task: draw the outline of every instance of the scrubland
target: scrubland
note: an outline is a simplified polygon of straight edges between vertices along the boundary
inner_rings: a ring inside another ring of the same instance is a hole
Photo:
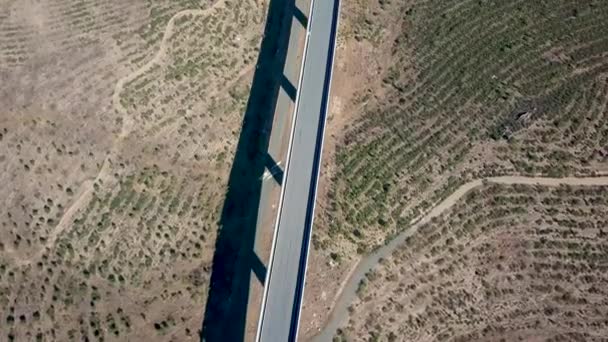
[[[606,307],[607,295],[602,285],[606,282],[606,265],[608,189],[604,187],[509,185],[488,184],[467,194],[445,215],[423,226],[360,282],[357,292],[358,297],[349,309],[351,315],[348,324],[340,330],[334,340],[389,341],[430,341],[533,340],[556,341],[574,340],[595,341],[605,340],[607,332]]]
[[[608,100],[607,62],[608,45],[606,41],[608,5],[592,1],[577,2],[473,1],[454,2],[418,1],[383,1],[368,8],[359,7],[359,17],[343,30],[346,42],[380,49],[390,62],[379,71],[377,85],[372,83],[356,93],[351,100],[361,112],[342,114],[354,116],[335,152],[335,169],[325,215],[333,219],[324,236],[317,235],[317,247],[328,248],[337,239],[361,254],[371,249],[468,179],[500,174],[546,175],[550,176],[589,175],[606,168],[608,128],[603,120]]]
[[[561,177],[599,175],[608,172],[608,128],[606,119],[608,99],[608,3],[600,1],[472,1],[411,1],[377,0],[344,2],[335,77],[340,86],[334,87],[334,102],[329,125],[330,139],[325,152],[324,175],[327,183],[321,195],[313,236],[314,250],[306,296],[306,336],[310,336],[322,326],[349,271],[359,260],[400,233],[466,182],[491,176],[510,175]],[[464,275],[434,274],[431,287]],[[357,315],[383,315],[380,307],[360,307]],[[356,321],[356,331],[372,332],[375,326]],[[478,258],[495,258],[494,250],[479,251]],[[409,280],[409,273],[398,273],[393,283]],[[427,320],[429,326],[439,325],[434,312]],[[455,330],[447,335],[435,334],[433,338],[456,336]],[[393,306],[407,305],[395,297]],[[594,212],[590,220],[602,220]],[[471,325],[471,334],[481,325]],[[385,322],[375,321],[386,329]]]
[[[89,341],[146,339],[174,341],[197,340],[205,305],[218,221],[241,121],[264,24],[266,2],[250,0],[187,1],[101,0],[21,1],[1,0],[0,5],[0,104],[0,199],[0,340],[15,341]]]

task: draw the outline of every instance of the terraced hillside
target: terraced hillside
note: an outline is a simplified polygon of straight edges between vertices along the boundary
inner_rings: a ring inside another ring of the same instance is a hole
[[[510,0],[416,1],[381,0],[372,2],[360,1],[344,2],[335,80],[343,82],[335,90],[333,118],[328,127],[334,136],[327,149],[323,177],[329,181],[321,197],[313,239],[317,259],[311,269],[306,301],[311,307],[304,314],[312,324],[308,330],[311,334],[322,325],[340,286],[336,273],[344,280],[356,260],[384,243],[397,233],[407,229],[415,219],[467,181],[495,175],[543,175],[547,176],[586,175],[608,171],[608,108],[608,1],[541,1]]]
[[[359,19],[345,28],[345,44],[376,47],[390,56],[388,66],[380,69],[377,86],[373,83],[355,94],[353,102],[362,108],[357,120],[346,128],[347,132],[338,146],[332,187],[324,216],[332,219],[325,233],[316,235],[317,246],[323,249],[336,247],[331,241],[341,241],[350,250],[367,251],[401,228],[468,178],[492,174],[544,174],[548,175],[589,174],[606,167],[608,127],[604,119],[608,99],[607,60],[608,3],[596,1],[571,2],[554,0],[540,2],[518,1],[380,1],[374,8],[360,8]]]
[[[263,30],[266,2],[253,0],[104,1],[80,0],[33,1],[0,0],[0,182],[0,320],[0,341],[130,340],[141,339],[185,341],[198,339],[207,292],[219,216],[253,69]]]
[[[395,341],[399,340],[416,341],[503,341],[532,340],[555,341],[577,340],[584,341],[604,341],[608,333],[606,315],[608,295],[605,290],[608,240],[606,232],[608,225],[608,188],[599,186],[549,186],[488,184],[469,193],[445,214],[422,227],[363,279],[357,291],[358,299],[351,305],[349,322],[336,336],[335,341]]]

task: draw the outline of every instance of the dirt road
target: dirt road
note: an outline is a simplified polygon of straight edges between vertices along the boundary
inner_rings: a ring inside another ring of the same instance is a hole
[[[358,285],[368,272],[377,265],[380,259],[389,256],[397,248],[403,244],[406,239],[416,233],[420,227],[427,223],[432,219],[441,215],[455,204],[465,195],[472,190],[481,186],[485,183],[512,185],[520,184],[525,185],[556,186],[564,185],[577,186],[608,186],[608,176],[581,178],[570,177],[564,178],[526,177],[520,176],[503,176],[471,181],[461,186],[453,193],[422,216],[412,221],[412,226],[400,234],[389,243],[378,249],[373,253],[361,259],[354,269],[349,279],[345,284],[338,295],[328,322],[325,326],[312,340],[317,341],[331,341],[336,331],[348,318],[348,306],[354,301]]]

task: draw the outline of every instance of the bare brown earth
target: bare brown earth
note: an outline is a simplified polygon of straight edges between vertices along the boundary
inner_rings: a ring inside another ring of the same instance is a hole
[[[320,194],[302,320],[302,333],[306,339],[313,336],[327,319],[340,288],[359,259],[409,227],[417,219],[463,184],[476,179],[504,175],[564,177],[571,176],[592,176],[605,173],[608,168],[606,113],[608,101],[607,65],[608,47],[605,40],[607,8],[604,4],[524,1],[482,2],[469,0],[458,2],[410,1],[344,2],[342,14],[330,118]]]
[[[263,28],[266,3],[258,0],[178,1],[72,1],[22,1],[0,0],[0,183],[0,320],[0,341],[135,340],[147,339],[169,341],[197,340],[204,310],[219,215],[254,64]]]

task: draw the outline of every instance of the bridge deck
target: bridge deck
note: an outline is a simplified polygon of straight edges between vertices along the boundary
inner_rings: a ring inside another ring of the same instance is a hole
[[[312,225],[318,175],[330,85],[338,17],[338,0],[315,0],[309,22],[309,39],[306,51],[293,131],[284,182],[283,194],[272,256],[270,260],[258,337],[260,341],[292,341],[296,339],[305,275],[308,250]]]

